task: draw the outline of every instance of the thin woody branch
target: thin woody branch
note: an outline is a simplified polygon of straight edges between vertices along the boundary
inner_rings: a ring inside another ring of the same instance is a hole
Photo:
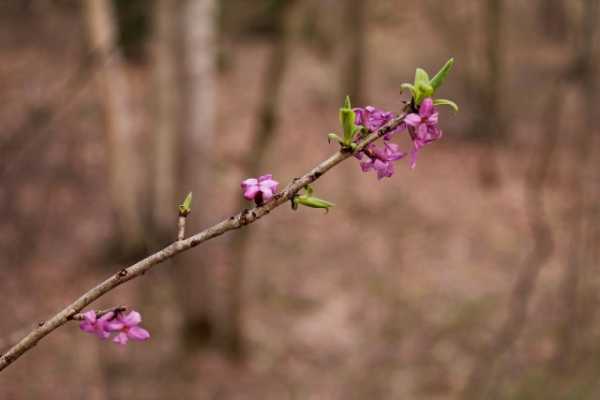
[[[250,224],[270,213],[274,209],[293,199],[297,192],[309,184],[317,180],[328,171],[346,159],[363,150],[371,143],[396,129],[403,121],[407,114],[402,114],[391,121],[359,142],[354,150],[346,149],[341,149],[299,178],[292,180],[282,191],[278,193],[266,204],[249,209],[245,209],[239,213],[212,226],[186,239],[176,241],[159,251],[132,265],[119,271],[85,293],[72,303],[46,321],[42,322],[0,357],[0,371],[4,370],[26,352],[35,346],[40,340],[53,331],[76,317],[85,307],[105,294],[128,281],[141,276],[158,264],[198,245],[232,230],[238,229]]]
[[[178,241],[182,241],[185,237],[185,233],[186,217],[181,215],[180,215],[178,219]]]
[[[115,313],[127,311],[128,307],[121,305],[101,310],[99,310],[95,311],[96,317],[99,318],[106,314],[110,312],[114,312]],[[73,320],[80,321],[84,320],[85,317],[84,317],[83,313],[76,313],[71,319]]]

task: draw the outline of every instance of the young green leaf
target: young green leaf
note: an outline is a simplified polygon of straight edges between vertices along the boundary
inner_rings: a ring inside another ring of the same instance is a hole
[[[352,109],[351,102],[350,103],[350,98],[351,97],[347,96],[346,95],[343,108],[350,109]]]
[[[438,89],[442,84],[450,71],[452,69],[454,62],[454,58],[450,58],[446,63],[436,74],[431,80],[430,83],[433,88],[434,91]]]
[[[454,111],[458,111],[459,109],[458,105],[454,102],[450,100],[444,99],[435,99],[434,101],[434,105],[443,105],[451,107]]]
[[[328,136],[328,140],[329,142],[333,141],[337,142],[342,145],[344,144],[343,140],[335,133],[329,133]]]
[[[415,73],[415,77],[414,86],[418,88],[420,84],[428,84],[430,83],[428,74],[425,70],[421,68],[417,68]]]
[[[355,125],[355,120],[356,116],[353,110],[349,108],[340,108],[340,118],[343,129],[343,140],[345,145],[349,145],[352,143],[355,134],[358,129]]]
[[[311,196],[304,194],[306,195],[300,195],[295,197],[293,201],[296,206],[299,204],[309,207],[314,208],[321,208],[327,211],[332,207],[336,205],[335,204],[326,200]]]
[[[420,83],[416,85],[416,92],[415,101],[416,105],[420,105],[420,104],[425,98],[430,97],[432,96],[434,91],[431,85],[427,83]]]
[[[403,83],[401,86],[401,93],[405,90],[411,91],[410,92],[411,94],[414,98],[416,94],[416,90],[414,85],[407,83]]]
[[[192,196],[192,192],[190,192],[186,197],[181,205],[178,206],[179,212],[181,216],[187,216],[191,211]]]

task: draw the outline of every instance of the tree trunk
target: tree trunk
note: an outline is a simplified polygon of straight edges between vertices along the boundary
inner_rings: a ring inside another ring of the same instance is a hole
[[[206,225],[211,215],[201,213],[205,210],[210,210],[216,199],[211,189],[214,176],[212,156],[215,130],[215,116],[217,100],[216,49],[216,2],[212,0],[186,0],[181,8],[183,78],[184,88],[182,155],[182,190],[176,195],[182,200],[188,192],[193,192],[192,212],[187,219],[188,230]],[[180,306],[184,316],[185,325],[184,336],[187,349],[207,343],[214,333],[216,317],[214,312],[212,294],[216,292],[216,283],[214,277],[214,268],[207,260],[215,259],[211,254],[211,245],[199,251],[191,252],[179,258],[176,262],[183,264],[185,268],[177,268],[176,279],[181,299]]]
[[[179,177],[181,173],[181,154],[179,146],[181,139],[181,89],[177,45],[179,37],[178,32],[179,25],[178,21],[179,9],[178,4],[168,0],[157,0],[155,4],[154,23],[155,36],[154,51],[156,112],[155,126],[153,174],[153,218],[155,234],[159,240],[167,239],[169,235],[173,236],[177,214],[176,206],[182,199],[178,199],[176,195],[182,196],[186,188],[181,188],[181,183]]]
[[[487,0],[485,13],[487,31],[486,36],[486,46],[485,50],[487,63],[487,77],[480,87],[482,110],[477,114],[475,132],[484,140],[484,146],[480,161],[480,182],[487,187],[497,187],[500,183],[500,177],[497,158],[497,146],[505,139],[506,135],[500,100],[503,71],[503,33],[502,29],[504,10],[503,0]]]
[[[140,156],[136,150],[134,126],[131,116],[130,97],[124,64],[116,42],[116,28],[114,11],[110,0],[86,0],[84,5],[89,34],[90,44],[99,63],[100,72],[98,82],[103,99],[108,160],[110,193],[116,216],[119,242],[126,255],[137,251],[144,246],[144,232],[140,201],[142,179],[140,179]]]
[[[600,0],[585,0],[581,21],[575,66],[571,76],[579,87],[582,117],[584,124],[575,130],[576,134],[571,140],[573,151],[571,158],[571,186],[568,191],[571,202],[569,245],[560,296],[563,300],[560,326],[558,331],[556,356],[554,360],[554,367],[559,371],[564,371],[574,365],[574,355],[583,318],[581,314],[582,309],[580,287],[583,283],[581,276],[592,263],[597,261],[589,258],[587,252],[590,247],[586,245],[589,241],[587,225],[593,217],[594,204],[598,200],[589,197],[595,183],[590,178],[589,171],[593,171],[593,139],[597,133],[595,121],[597,112],[594,67],[594,38],[597,27],[597,22]]]
[[[259,108],[254,132],[253,143],[243,165],[244,177],[256,177],[261,174],[261,161],[266,155],[275,135],[277,127],[281,89],[288,59],[288,47],[287,32],[292,0],[282,0],[272,14],[273,34],[271,53],[263,77],[263,90],[260,97],[262,101]],[[231,239],[230,251],[231,257],[230,263],[228,291],[229,295],[227,311],[228,322],[225,326],[226,330],[222,335],[226,349],[233,358],[238,359],[244,357],[243,303],[243,287],[249,232],[239,231]],[[239,210],[248,207],[248,203],[244,198],[240,198]]]
[[[341,12],[343,16],[340,28],[342,40],[339,41],[340,45],[341,79],[341,98],[349,95],[354,105],[363,105],[365,100],[363,91],[364,87],[363,79],[364,73],[364,66],[366,39],[366,25],[367,9],[365,0],[344,0],[341,6]]]
[[[540,0],[538,3],[540,23],[541,23],[543,31],[545,32],[546,36],[556,41],[563,41],[567,36],[568,30],[567,9],[566,5],[569,4],[563,0]]]

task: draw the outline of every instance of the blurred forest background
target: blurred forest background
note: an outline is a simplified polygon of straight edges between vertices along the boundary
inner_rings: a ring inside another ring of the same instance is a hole
[[[439,94],[460,104],[461,112],[441,111],[444,139],[424,149],[415,170],[400,167],[392,179],[381,181],[361,172],[357,162],[348,161],[317,182],[317,194],[339,204],[328,214],[306,208],[293,213],[283,207],[257,224],[205,244],[114,291],[92,306],[99,309],[123,303],[141,311],[152,340],[120,347],[81,333],[75,323],[58,330],[0,375],[0,399],[516,399],[575,400],[600,399],[600,139],[598,99],[598,42],[599,0],[463,0],[457,1],[345,0],[1,0],[0,5],[0,302],[6,314],[0,322],[1,350],[107,275],[171,242],[176,236],[176,206],[190,190],[195,196],[188,232],[195,232],[246,207],[239,186],[241,179],[271,172],[282,184],[303,173],[337,149],[327,144],[326,133],[339,129],[337,111],[347,93],[356,105],[371,104],[397,112],[401,109],[400,83],[411,81],[417,65],[434,72],[452,55],[456,66]]]

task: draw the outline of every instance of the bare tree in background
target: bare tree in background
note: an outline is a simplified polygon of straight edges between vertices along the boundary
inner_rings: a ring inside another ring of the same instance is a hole
[[[157,0],[155,4],[154,21],[154,64],[155,86],[155,122],[154,159],[152,163],[153,171],[153,218],[155,231],[161,239],[173,233],[174,222],[176,217],[176,211],[177,195],[182,195],[180,175],[181,171],[181,154],[180,150],[181,136],[181,78],[179,58],[180,52],[178,46],[180,36],[178,18],[180,14],[180,3],[167,0]]]
[[[122,56],[116,45],[116,28],[114,11],[110,0],[85,0],[84,7],[89,34],[90,44],[101,66],[98,83],[103,99],[108,162],[108,171],[111,199],[114,207],[119,235],[118,243],[122,243],[126,254],[137,251],[145,245],[143,221],[139,199],[142,192],[142,180],[140,176],[141,161],[135,143],[134,124],[132,120],[130,104],[131,99]]]
[[[263,77],[263,87],[261,95],[261,102],[258,111],[251,150],[245,157],[242,168],[247,177],[257,177],[260,173],[261,161],[265,156],[276,133],[279,110],[280,96],[289,54],[289,42],[287,33],[290,11],[294,0],[278,0],[273,7],[270,14],[272,19],[273,29],[272,41],[269,59]],[[242,358],[244,353],[243,328],[244,311],[243,288],[247,249],[249,236],[248,232],[241,231],[232,236],[230,248],[231,260],[229,275],[228,302],[228,321],[227,330],[223,336],[227,350],[235,358]],[[247,206],[247,201],[241,198],[239,208],[242,209]]]
[[[479,86],[482,109],[476,114],[475,125],[476,132],[485,142],[484,150],[480,159],[480,174],[481,182],[487,186],[497,186],[500,180],[497,162],[497,146],[506,138],[506,134],[501,105],[501,90],[503,78],[504,50],[503,41],[504,0],[487,0],[485,11],[486,26],[485,63],[486,76]]]
[[[364,104],[364,74],[365,58],[366,36],[367,2],[360,0],[343,0],[341,6],[341,12],[342,16],[339,28],[341,40],[339,40],[341,88],[342,99],[346,94],[350,96],[354,104]]]
[[[488,346],[478,356],[463,392],[464,400],[489,398],[499,374],[498,370],[503,357],[511,350],[526,326],[529,305],[534,294],[540,272],[552,255],[554,248],[553,234],[545,209],[545,203],[543,198],[544,190],[552,162],[555,156],[560,128],[560,115],[555,108],[565,90],[560,79],[548,96],[542,119],[547,126],[536,147],[538,156],[531,158],[525,181],[525,206],[532,239],[531,248],[521,264],[519,273],[513,286],[508,305],[508,315]]]
[[[181,151],[182,157],[182,191],[176,195],[182,200],[188,192],[193,192],[194,202],[203,206],[195,207],[188,219],[188,226],[200,227],[206,224],[210,216],[202,213],[211,210],[210,204],[214,201],[210,180],[214,179],[213,154],[217,97],[216,42],[216,0],[186,0],[181,5],[180,25],[181,23],[184,96]],[[214,288],[211,277],[214,269],[208,261],[215,258],[207,254],[211,247],[202,250],[203,254],[192,252],[180,258],[177,263],[185,264],[186,268],[178,268],[175,277],[181,298],[180,306],[186,326],[184,332],[188,347],[200,344],[211,337],[214,330],[214,315],[211,295]]]
[[[442,7],[436,0],[429,0],[424,3],[428,16],[435,25],[435,30],[440,33],[447,46],[458,59],[462,60],[460,80],[462,80],[473,117],[469,135],[472,139],[480,141],[484,144],[480,158],[480,179],[483,186],[494,187],[500,183],[496,150],[497,146],[507,139],[508,126],[502,105],[502,87],[505,73],[504,68],[505,41],[504,22],[506,11],[505,0],[487,0],[479,2],[465,1],[458,4],[445,3]],[[483,33],[482,46],[474,39]],[[479,26],[474,21],[482,20],[486,22]]]
[[[542,28],[545,32],[546,36],[556,41],[561,41],[565,39],[568,33],[567,6],[566,8],[567,3],[563,0],[538,0],[539,15]]]
[[[514,284],[510,299],[508,316],[488,347],[482,351],[473,368],[463,394],[464,399],[496,398],[492,391],[497,389],[500,373],[499,369],[502,358],[511,350],[525,328],[527,320],[527,310],[534,293],[537,281],[541,270],[552,254],[553,246],[553,234],[544,210],[543,191],[545,182],[559,143],[561,112],[556,108],[563,98],[567,90],[574,85],[581,87],[586,107],[584,106],[588,127],[593,117],[593,87],[589,74],[592,70],[591,38],[593,38],[592,23],[596,10],[589,4],[598,0],[590,0],[583,18],[583,38],[578,46],[571,46],[576,49],[568,69],[559,76],[555,85],[547,98],[542,120],[545,124],[540,142],[536,149],[537,157],[533,158],[526,182],[526,208],[533,239],[533,248],[523,262],[519,276]],[[583,203],[585,179],[581,172],[586,170],[585,165],[589,158],[588,131],[574,127],[579,131],[577,135],[575,163],[571,172],[573,185],[569,192],[573,202],[571,251],[562,284],[563,318],[558,339],[559,344],[554,363],[562,372],[568,366],[567,359],[573,351],[574,336],[578,327],[578,295],[577,290],[580,277],[583,225],[586,207]]]
[[[571,203],[569,218],[570,226],[570,242],[560,296],[563,300],[562,320],[560,323],[557,341],[557,349],[554,365],[557,370],[564,371],[572,365],[574,352],[582,321],[580,287],[582,274],[594,263],[598,262],[586,254],[595,246],[589,244],[591,238],[586,234],[591,231],[585,227],[599,223],[593,219],[593,203],[597,203],[598,199],[590,198],[589,194],[596,183],[590,177],[590,172],[598,166],[591,163],[594,137],[599,134],[595,124],[597,109],[594,52],[599,6],[599,0],[584,0],[579,35],[579,42],[577,46],[577,61],[571,72],[572,78],[578,86],[580,97],[583,126],[578,126],[571,141],[574,153],[571,159],[571,185],[569,192]]]

